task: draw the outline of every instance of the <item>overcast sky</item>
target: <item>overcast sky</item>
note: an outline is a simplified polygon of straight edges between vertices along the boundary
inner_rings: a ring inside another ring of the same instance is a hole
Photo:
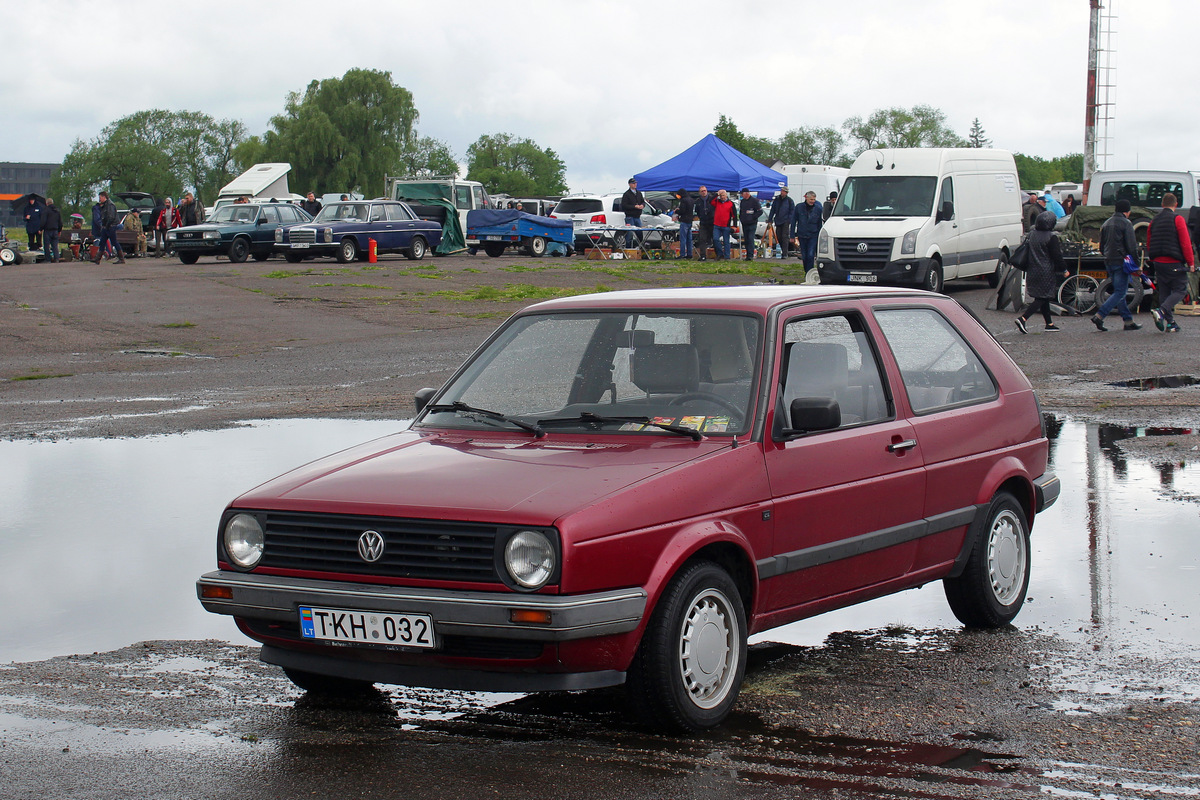
[[[404,1],[256,0],[122,4],[89,0],[41,0],[10,7],[3,49],[8,67],[0,77],[0,161],[60,162],[76,138],[91,139],[111,121],[146,108],[192,110],[245,122],[251,133],[263,133],[289,92],[356,67],[391,71],[394,82],[410,90],[420,115],[418,133],[445,140],[463,162],[466,148],[482,134],[508,132],[553,149],[566,164],[572,191],[622,190],[629,175],[668,159],[710,132],[723,113],[745,133],[774,138],[799,125],[838,126],[848,117],[891,106],[931,105],[944,111],[950,126],[964,137],[977,116],[996,147],[1047,157],[1083,150],[1089,0],[776,0],[761,2],[617,2],[613,0],[525,0],[517,4],[480,0]],[[1200,19],[1200,0],[1104,0],[1116,13],[1116,103],[1108,167],[1200,168],[1196,154],[1200,107],[1188,68]]]

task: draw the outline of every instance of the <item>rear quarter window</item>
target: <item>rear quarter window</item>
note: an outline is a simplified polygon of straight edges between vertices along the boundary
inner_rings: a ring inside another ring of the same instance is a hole
[[[978,356],[957,329],[941,314],[930,308],[876,309],[875,316],[900,369],[902,380],[913,411],[918,414],[930,413],[945,408],[994,398],[997,394],[996,384]]]

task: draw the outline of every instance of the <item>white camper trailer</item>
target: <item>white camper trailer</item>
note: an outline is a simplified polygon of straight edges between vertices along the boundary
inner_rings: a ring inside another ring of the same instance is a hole
[[[232,203],[238,198],[244,196],[252,200],[274,200],[288,202],[299,202],[304,197],[290,192],[288,184],[288,174],[292,168],[289,162],[256,164],[220,189],[216,202],[208,211],[210,215],[216,208]]]

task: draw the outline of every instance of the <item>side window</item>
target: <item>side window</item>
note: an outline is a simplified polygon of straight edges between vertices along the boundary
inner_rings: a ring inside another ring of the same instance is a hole
[[[784,335],[784,366],[781,389],[782,405],[785,415],[794,398],[831,398],[837,401],[841,412],[842,427],[879,421],[891,418],[890,403],[876,358],[862,320],[854,314],[793,320],[786,323]]]
[[[941,206],[938,208],[944,208],[946,203],[954,203],[953,179],[947,176],[942,182],[941,195]]]
[[[613,200],[612,207],[612,211],[617,212],[622,211],[621,202],[621,198],[618,197]]]
[[[482,209],[487,207],[484,197],[482,187],[478,186],[472,186],[472,192],[474,199],[474,204],[473,208]]]
[[[382,221],[386,219],[386,209],[384,205],[380,204],[380,205],[371,206],[370,221],[374,222],[378,221]]]
[[[875,315],[900,369],[905,389],[914,412],[921,414],[960,404],[991,399],[997,396],[996,384],[975,353],[948,320],[931,308],[877,310]]]
[[[263,215],[268,223],[275,223],[279,222],[279,212],[277,208],[268,206],[263,208],[262,211]]]
[[[398,205],[387,205],[387,219],[394,221],[408,221],[412,219],[404,206]]]
[[[467,186],[455,186],[456,200],[456,207],[460,209],[471,209],[471,187]]]

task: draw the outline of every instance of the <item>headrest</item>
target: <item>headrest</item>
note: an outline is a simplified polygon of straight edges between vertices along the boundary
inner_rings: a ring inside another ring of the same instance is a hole
[[[697,349],[691,344],[659,344],[636,348],[632,353],[630,370],[632,382],[648,394],[659,393],[681,393],[695,391],[699,385],[699,359]]]

